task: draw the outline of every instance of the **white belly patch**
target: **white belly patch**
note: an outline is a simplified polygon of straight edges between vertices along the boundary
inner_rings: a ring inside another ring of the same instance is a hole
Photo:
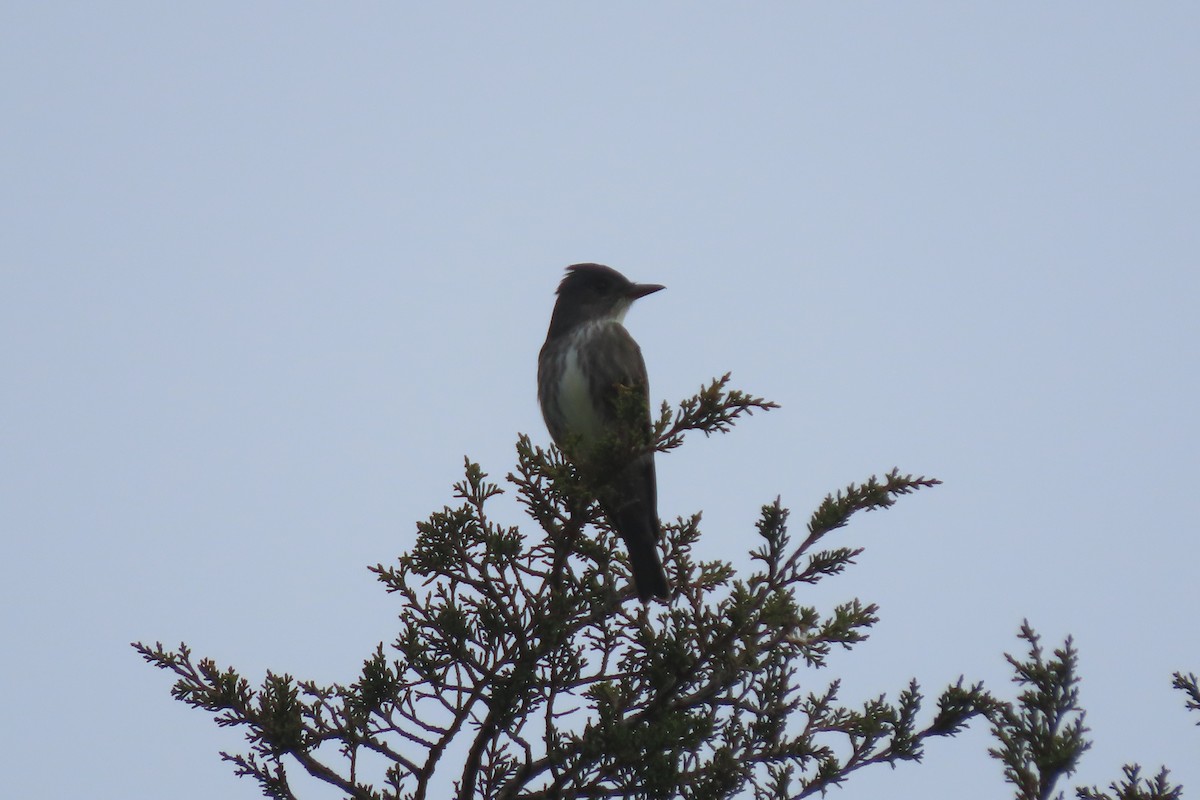
[[[573,348],[568,351],[565,361],[559,401],[559,407],[567,424],[567,428],[571,435],[579,436],[583,443],[595,442],[603,436],[603,422],[592,402],[588,383],[580,367],[579,361]]]

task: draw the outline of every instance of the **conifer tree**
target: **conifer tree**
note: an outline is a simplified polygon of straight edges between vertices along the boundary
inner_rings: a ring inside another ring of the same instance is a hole
[[[443,797],[449,784],[458,800],[536,798],[800,798],[824,793],[866,768],[919,760],[931,740],[955,735],[974,717],[986,715],[999,744],[992,750],[1020,797],[1045,799],[1088,747],[1075,685],[1076,655],[1070,641],[1047,662],[1029,625],[1020,634],[1031,648],[1027,662],[1009,658],[1025,691],[1014,705],[997,700],[979,684],[955,683],[940,690],[929,712],[917,680],[879,689],[878,697],[855,707],[838,701],[839,681],[821,671],[833,647],[852,649],[878,620],[876,605],[856,599],[824,610],[805,604],[805,590],[850,568],[862,549],[839,544],[834,534],[858,512],[885,509],[902,496],[939,483],[893,470],[827,496],[796,536],[787,510],[778,499],[761,507],[749,575],[736,576],[729,563],[697,560],[692,551],[701,534],[699,513],[664,524],[664,562],[677,593],[669,604],[641,605],[632,594],[626,555],[595,504],[596,492],[556,448],[543,449],[522,435],[517,444],[517,464],[505,480],[535,525],[524,529],[500,524],[491,517],[489,502],[506,490],[468,459],[450,505],[418,524],[417,544],[394,564],[371,569],[402,606],[399,633],[367,657],[358,677],[326,686],[270,671],[256,688],[239,671],[193,655],[189,647],[133,645],[149,663],[175,674],[174,698],[214,715],[218,725],[244,728],[248,749],[221,755],[272,798],[296,799],[288,772],[297,767],[358,800]],[[729,388],[726,374],[672,410],[664,403],[648,445],[663,453],[679,448],[689,432],[725,433],[743,416],[776,408],[773,403]],[[1078,796],[1094,800],[1176,798],[1163,770],[1155,781],[1143,782],[1135,765],[1110,795],[1080,788]],[[1198,705],[1195,676],[1176,675],[1178,685]]]

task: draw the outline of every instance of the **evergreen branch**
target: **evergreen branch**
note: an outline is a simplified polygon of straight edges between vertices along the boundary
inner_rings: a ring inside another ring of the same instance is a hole
[[[1194,673],[1189,673],[1185,675],[1181,672],[1174,672],[1173,677],[1172,687],[1184,692],[1188,699],[1185,706],[1188,710],[1200,711],[1200,687],[1197,677]],[[1195,724],[1200,725],[1200,720]]]
[[[681,402],[673,414],[668,404],[664,403],[661,408],[659,418],[653,423],[652,436],[657,452],[667,452],[681,446],[685,432],[695,430],[703,432],[706,437],[716,433],[728,433],[741,415],[751,416],[755,410],[766,411],[779,408],[778,404],[750,395],[739,390],[726,390],[732,373],[728,373],[701,388],[696,395]]]
[[[813,514],[808,525],[809,536],[801,548],[802,552],[825,535],[848,524],[850,517],[859,511],[868,511],[889,507],[895,503],[897,497],[941,484],[940,480],[919,476],[901,475],[896,467],[886,474],[882,484],[873,476],[861,485],[849,484],[845,490],[827,496]]]
[[[1183,794],[1183,787],[1168,780],[1169,770],[1164,766],[1154,778],[1141,778],[1141,765],[1135,764],[1128,764],[1123,767],[1123,778],[1108,785],[1112,793],[1104,792],[1095,787],[1077,787],[1075,796],[1081,800],[1179,800]],[[1200,689],[1195,673],[1174,672],[1172,686],[1184,692],[1188,699],[1185,705],[1188,710],[1200,710]]]
[[[1078,702],[1077,653],[1069,636],[1062,648],[1055,650],[1052,659],[1045,658],[1038,636],[1027,621],[1022,624],[1019,637],[1028,643],[1028,657],[1023,661],[1006,654],[1006,659],[1015,671],[1014,682],[1027,688],[1020,694],[1016,705],[1004,704],[995,709],[992,715],[992,733],[1001,744],[987,752],[1003,763],[1005,780],[1017,787],[1017,800],[1048,800],[1059,778],[1073,774],[1083,753],[1092,746],[1085,736],[1084,713]]]
[[[1172,785],[1168,779],[1169,772],[1164,766],[1153,779],[1141,778],[1141,768],[1137,765],[1125,765],[1123,769],[1124,779],[1110,784],[1111,794],[1099,790],[1094,786],[1089,788],[1079,787],[1076,791],[1076,797],[1080,800],[1180,800],[1183,792],[1182,786]]]
[[[545,450],[520,437],[515,470],[507,476],[519,503],[541,529],[536,538],[492,521],[490,503],[503,492],[476,463],[464,459],[464,479],[454,485],[455,502],[417,525],[417,544],[393,565],[370,568],[403,607],[390,661],[381,643],[365,662],[357,682],[326,687],[270,673],[257,691],[235,673],[203,660],[193,664],[185,645],[176,653],[136,645],[146,659],[177,674],[176,698],[214,714],[219,724],[246,726],[250,753],[226,756],[239,774],[253,777],[270,797],[291,798],[283,759],[289,756],[311,774],[355,798],[426,798],[463,740],[467,745],[455,782],[457,798],[669,797],[720,798],[751,789],[756,797],[793,798],[820,792],[868,766],[919,760],[929,737],[952,736],[977,714],[994,712],[995,702],[979,687],[950,686],[941,696],[935,718],[923,729],[917,725],[923,698],[914,681],[891,703],[883,694],[855,709],[837,704],[837,680],[816,695],[803,689],[809,670],[823,667],[832,647],[853,648],[878,621],[876,605],[853,599],[823,613],[798,601],[803,589],[844,571],[862,550],[845,546],[815,552],[812,545],[860,511],[888,507],[899,496],[938,482],[893,471],[825,498],[798,547],[789,540],[787,511],[776,498],[759,516],[755,571],[740,581],[726,562],[698,562],[691,553],[700,536],[699,514],[664,525],[665,565],[679,592],[669,605],[649,607],[629,602],[627,557],[596,507],[594,491],[555,447]],[[654,447],[665,452],[679,446],[686,431],[727,432],[739,418],[776,405],[727,387],[727,374],[662,416],[653,426]],[[375,753],[388,763],[381,791],[361,781],[359,754]],[[340,773],[315,756],[322,744],[336,744],[348,763]]]

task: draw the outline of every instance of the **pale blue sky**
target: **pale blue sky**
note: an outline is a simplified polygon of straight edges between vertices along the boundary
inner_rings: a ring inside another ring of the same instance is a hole
[[[895,466],[946,482],[837,533],[839,543],[867,546],[860,566],[811,595],[823,607],[856,596],[882,606],[871,640],[811,677],[814,688],[841,673],[847,700],[898,691],[914,676],[932,693],[961,674],[1010,695],[1003,655],[1026,616],[1053,646],[1075,634],[1093,738],[1077,782],[1108,783],[1126,761],[1169,765],[1193,793],[1200,791],[1200,731],[1168,684],[1173,669],[1200,671],[1195,500],[1200,174],[1200,6],[1069,2],[1052,4],[305,4],[6,3],[0,11],[0,78],[6,122],[0,129],[0,503],[3,537],[0,759],[11,796],[259,797],[214,755],[242,740],[168,698],[169,677],[139,663],[128,641],[181,641],[257,679],[267,667],[322,681],[350,681],[374,643],[392,637],[397,606],[364,569],[411,546],[415,521],[446,504],[466,453],[498,479],[510,469],[518,431],[547,442],[534,399],[535,364],[562,266],[596,260],[669,289],[639,303],[626,320],[646,353],[655,400],[677,401],[719,373],[784,406],[718,439],[698,441],[659,460],[662,517],[704,512],[703,553],[744,566],[757,507],[781,494],[799,527],[824,493]],[[832,797],[1010,798],[980,726],[961,738],[934,742],[924,763],[861,775]],[[510,498],[496,512],[522,521]]]

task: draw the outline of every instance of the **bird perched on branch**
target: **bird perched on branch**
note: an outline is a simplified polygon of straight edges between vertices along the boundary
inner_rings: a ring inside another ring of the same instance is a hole
[[[640,600],[669,597],[669,584],[656,546],[662,534],[658,517],[654,453],[650,446],[651,423],[647,372],[640,348],[621,322],[633,301],[665,288],[658,284],[635,284],[608,266],[587,263],[570,266],[560,284],[547,336],[539,355],[538,398],[544,420],[555,443],[595,485],[600,505],[611,527],[622,537],[628,551],[635,587]]]

